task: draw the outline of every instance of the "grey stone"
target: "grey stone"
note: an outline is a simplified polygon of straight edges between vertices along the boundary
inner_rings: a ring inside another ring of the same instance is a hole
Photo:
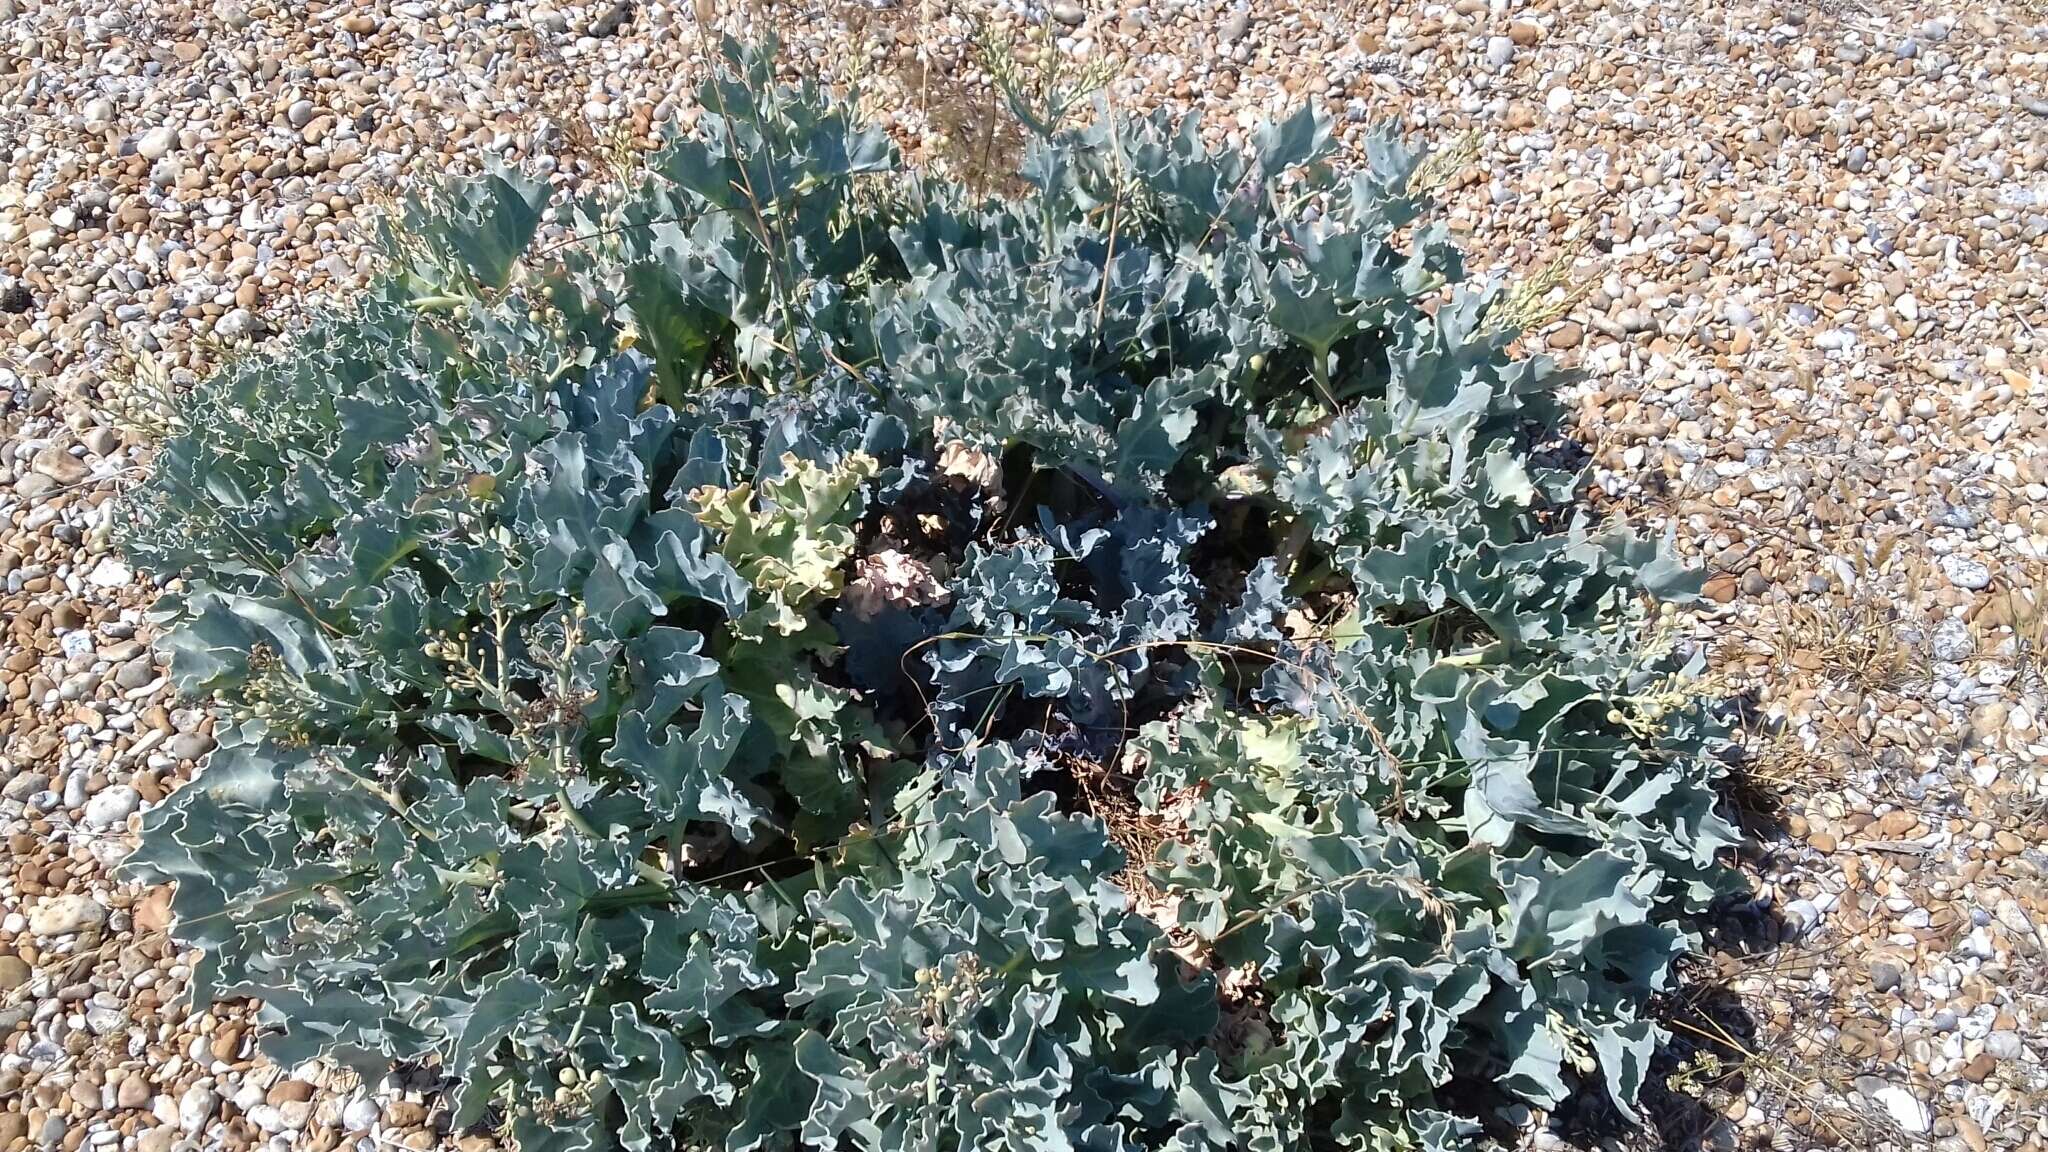
[[[1988,586],[1991,580],[1991,571],[1986,564],[1972,558],[1955,554],[1941,557],[1939,564],[1944,574],[1953,585],[1968,591],[1982,590]]]
[[[209,1088],[202,1085],[194,1085],[179,1099],[177,1111],[180,1129],[189,1135],[197,1135],[213,1117],[219,1104],[219,1096]]]
[[[237,308],[227,312],[215,322],[213,332],[221,340],[237,340],[257,332],[261,326],[260,322],[249,310]]]
[[[340,1117],[343,1127],[349,1131],[368,1131],[377,1121],[382,1113],[375,1102],[367,1097],[359,1096],[351,1100],[342,1108]]]
[[[1912,1135],[1923,1135],[1931,1130],[1933,1119],[1929,1106],[1906,1088],[1896,1085],[1890,1085],[1871,1095],[1873,1101],[1883,1106],[1893,1121],[1905,1132]]]
[[[1985,1039],[1985,1051],[2000,1060],[2017,1060],[2022,1058],[2024,1051],[2023,1040],[2017,1031],[2001,1029],[1991,1032]]]
[[[110,829],[124,826],[129,816],[139,809],[141,800],[140,793],[133,787],[121,785],[107,788],[92,797],[84,807],[84,821],[88,827],[99,829]]]
[[[1976,643],[1968,624],[1962,620],[1951,617],[1943,620],[1935,630],[1931,644],[1932,653],[1936,660],[1953,663],[1966,659],[1975,651]]]
[[[165,745],[168,754],[180,760],[190,759],[195,760],[206,754],[214,745],[213,738],[193,733],[181,733],[170,738]]]
[[[1906,967],[1895,959],[1888,957],[1879,957],[1869,961],[1868,970],[1873,988],[1880,992],[1889,992],[1898,988],[1903,981],[1907,973]]]
[[[48,774],[37,772],[22,772],[9,779],[4,787],[0,789],[0,797],[10,800],[21,801],[48,789],[51,779]]]
[[[136,142],[136,153],[147,159],[153,161],[160,160],[175,148],[178,142],[176,129],[169,126],[161,126],[144,133]]]
[[[1819,923],[1821,916],[1819,909],[1810,900],[1798,899],[1786,903],[1783,911],[1785,919],[1792,928],[1795,935],[1804,935],[1812,931]]]

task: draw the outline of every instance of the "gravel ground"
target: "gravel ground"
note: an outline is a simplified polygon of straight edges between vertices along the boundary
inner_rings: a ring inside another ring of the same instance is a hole
[[[1672,1007],[1678,1064],[1659,1110],[1669,1141],[1764,1147],[2048,1148],[2048,700],[2048,341],[2048,7],[1817,3],[1460,0],[1413,5],[1157,0],[1120,9],[1056,0],[1058,51],[1110,63],[1117,105],[1188,107],[1228,139],[1268,111],[1313,98],[1351,131],[1390,117],[1471,154],[1444,194],[1476,254],[1513,276],[1563,275],[1557,321],[1527,339],[1586,369],[1580,397],[1602,498],[1647,525],[1670,525],[1714,574],[1697,632],[1754,729],[1743,800],[1755,831],[1759,904],[1730,915],[1712,965]],[[367,271],[357,220],[406,182],[498,154],[550,166],[565,185],[604,175],[656,125],[692,116],[685,94],[716,4],[475,5],[0,0],[0,686],[0,1149],[493,1148],[489,1137],[448,1134],[426,1082],[359,1084],[322,1068],[275,1069],[256,1055],[246,1006],[187,1006],[188,960],[166,944],[165,895],[112,880],[138,814],[188,777],[211,745],[207,716],[177,704],[148,651],[150,585],[108,552],[109,502],[146,455],[151,400],[242,343],[288,328]],[[751,10],[783,34],[791,68],[838,81],[857,71],[911,154],[974,172],[1001,148],[970,45],[978,13],[1013,31],[1024,15],[979,0]]]

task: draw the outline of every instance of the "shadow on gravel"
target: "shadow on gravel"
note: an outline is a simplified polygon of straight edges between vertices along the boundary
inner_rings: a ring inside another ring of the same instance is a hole
[[[1717,910],[1702,927],[1707,958],[1692,960],[1680,966],[1678,986],[1653,1003],[1654,1016],[1671,1038],[1654,1056],[1638,1101],[1643,1120],[1638,1124],[1621,1115],[1604,1093],[1588,1093],[1559,1105],[1552,1118],[1551,1130],[1573,1148],[1624,1148],[1637,1152],[1688,1152],[1736,1145],[1734,1126],[1723,1116],[1724,1103],[1742,1097],[1747,1088],[1746,1069],[1759,1044],[1758,1021],[1724,977],[1719,957],[1741,961],[1776,950],[1790,929],[1775,908],[1745,898]]]
[[[1726,1115],[1727,1106],[1747,1095],[1758,1052],[1769,1045],[1757,1018],[1731,983],[1734,976],[1793,946],[1798,930],[1776,905],[1747,895],[1723,901],[1701,919],[1702,955],[1679,965],[1677,986],[1652,1003],[1655,1019],[1670,1037],[1654,1056],[1639,1097],[1640,1123],[1623,1116],[1603,1093],[1589,1093],[1561,1104],[1552,1117],[1552,1132],[1574,1148],[1628,1149],[1634,1152],[1688,1152],[1742,1146],[1742,1136]],[[1789,837],[1781,791],[1744,760],[1732,764],[1723,784],[1723,813],[1743,832],[1739,860],[1748,872],[1763,868]],[[1722,719],[1751,738],[1740,743],[1754,748],[1768,735],[1752,692],[1731,696]]]
[[[1659,1019],[1671,1037],[1654,1061],[1641,1099],[1648,1122],[1644,1145],[1672,1152],[1734,1143],[1731,1124],[1717,1103],[1742,1098],[1747,1090],[1751,1063],[1756,1052],[1768,1042],[1759,1037],[1760,1023],[1728,981],[1727,972],[1783,948],[1794,931],[1775,906],[1747,900],[1727,906],[1707,931],[1705,946],[1710,959],[1693,962],[1681,975],[1680,987],[1656,1007]]]

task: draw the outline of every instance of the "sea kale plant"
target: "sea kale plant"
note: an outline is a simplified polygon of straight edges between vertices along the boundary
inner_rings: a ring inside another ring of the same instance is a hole
[[[388,220],[385,270],[357,303],[196,386],[130,508],[129,554],[167,580],[159,642],[180,691],[217,709],[219,745],[201,774],[148,815],[135,871],[175,885],[175,938],[199,950],[198,997],[259,997],[273,1058],[441,1074],[454,1127],[496,1126],[521,1148],[994,1152],[1462,1148],[1571,1096],[1632,1110],[1661,1034],[1651,1007],[1698,940],[1690,925],[1732,883],[1715,786],[1727,741],[1668,634],[1696,582],[1657,545],[1590,513],[1563,437],[1555,365],[1515,354],[1512,294],[1470,281],[1418,175],[1424,156],[1383,131],[1343,173],[1321,120],[1300,112],[1221,152],[1168,116],[1035,128],[1014,195],[979,192],[902,169],[888,139],[821,91],[777,87],[762,55],[736,49],[699,122],[616,186],[552,207],[546,185],[501,169]]]

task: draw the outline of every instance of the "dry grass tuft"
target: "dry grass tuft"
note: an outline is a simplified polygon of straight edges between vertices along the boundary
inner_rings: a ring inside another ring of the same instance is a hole
[[[1144,911],[1166,899],[1145,873],[1163,844],[1171,840],[1185,840],[1188,830],[1146,810],[1136,797],[1136,781],[1123,772],[1079,756],[1063,755],[1060,759],[1071,775],[1083,807],[1103,824],[1108,837],[1124,852],[1126,864],[1116,881]]]
[[[1865,1097],[1858,1080],[1873,1075],[1889,1084],[1906,1084],[1905,1070],[1875,1059],[1842,1038],[1820,1033],[1821,1022],[1841,1016],[1837,992],[1816,990],[1812,980],[1817,971],[1838,971],[1847,960],[1841,940],[1825,946],[1790,945],[1739,957],[1722,954],[1714,970],[1668,1004],[1660,1019],[1672,1036],[1671,1050],[1679,1065],[1665,1077],[1662,1088],[1691,1105],[1689,1109],[1667,1100],[1659,1111],[1662,1148],[1712,1146],[1763,1149],[1914,1147],[1917,1139],[1903,1131],[1882,1105]],[[1790,1003],[1790,1019],[1773,1023],[1763,990]]]
[[[978,192],[1017,192],[1016,169],[1024,153],[1027,133],[1005,107],[998,85],[967,82],[965,61],[942,59],[928,42],[924,27],[926,7],[908,4],[878,8],[856,3],[845,7],[848,37],[856,55],[848,79],[850,87],[866,89],[868,79],[883,80],[901,90],[928,121],[940,145],[926,160]],[[984,30],[970,47],[975,62],[992,75],[1010,75],[1025,84],[1038,73],[1034,48],[1017,49]],[[882,48],[881,59],[871,60],[869,54],[876,47]]]
[[[1915,648],[1900,633],[1906,624],[1896,603],[1870,596],[1859,596],[1845,603],[1811,600],[1790,605],[1770,635],[1778,667],[1796,682],[1839,685],[1866,697],[1895,694],[1917,674],[1925,671]]]

